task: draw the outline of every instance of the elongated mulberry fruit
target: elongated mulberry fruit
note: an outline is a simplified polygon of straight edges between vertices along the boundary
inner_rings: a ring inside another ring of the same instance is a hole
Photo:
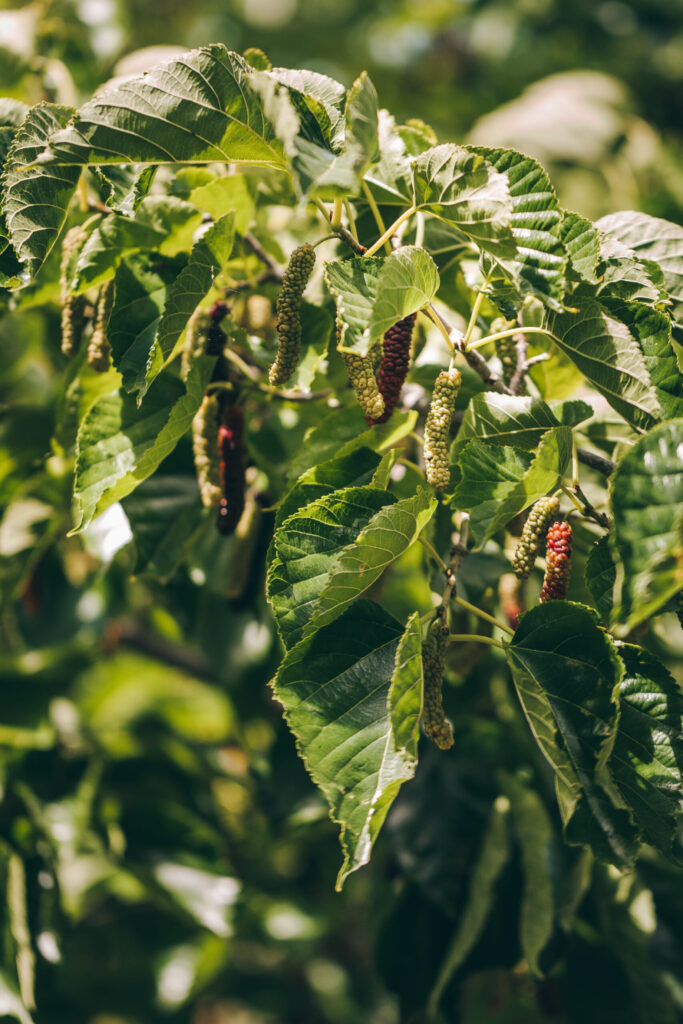
[[[227,336],[220,326],[221,321],[229,311],[228,304],[221,302],[216,302],[210,309],[202,308],[197,308],[190,318],[186,332],[186,338],[181,360],[181,376],[183,380],[187,379],[192,365],[196,357],[203,355],[217,356],[221,355]]]
[[[61,348],[64,354],[71,359],[79,350],[84,323],[85,298],[81,295],[73,296],[69,288],[69,272],[72,260],[87,237],[87,233],[82,225],[70,228],[63,239],[60,269],[60,283],[62,308],[61,319]]]
[[[315,262],[315,251],[311,245],[306,243],[293,251],[285,271],[276,307],[276,323],[278,338],[278,345],[276,357],[269,370],[269,383],[276,387],[285,384],[296,368],[300,354],[301,332],[300,305],[303,292],[311,276]]]
[[[520,579],[526,579],[533,569],[536,557],[539,553],[545,538],[549,525],[559,508],[559,500],[555,497],[545,497],[540,499],[532,506],[523,529],[522,534],[512,559],[512,566],[516,576]]]
[[[205,395],[192,423],[192,442],[195,467],[202,503],[206,507],[219,507],[222,496],[221,469],[221,456],[219,446],[219,417],[220,409],[218,397],[213,393]]]
[[[423,710],[422,716],[425,733],[433,740],[440,749],[449,749],[454,743],[452,728],[444,713],[442,699],[442,690],[446,650],[448,646],[448,633],[444,630],[440,621],[435,621],[431,625],[422,647],[424,683]]]
[[[109,369],[111,351],[107,333],[107,328],[114,297],[114,284],[111,280],[101,286],[97,299],[93,324],[93,330],[88,345],[86,358],[89,365],[98,372],[103,373]]]
[[[240,406],[228,406],[224,410],[218,433],[218,440],[220,455],[220,466],[221,496],[217,522],[217,527],[220,533],[227,535],[234,533],[244,510],[245,502],[245,476],[244,453],[244,413]]]
[[[572,530],[570,524],[565,520],[553,522],[547,531],[546,567],[540,601],[562,600],[566,597],[571,571]]]
[[[381,360],[377,374],[377,388],[384,401],[384,412],[376,419],[366,417],[369,423],[383,423],[389,419],[398,401],[406,377],[410,362],[412,334],[417,314],[412,314],[391,327],[384,335]]]
[[[372,352],[364,357],[353,353],[343,352],[342,354],[348,374],[360,406],[364,413],[367,421],[372,423],[381,421],[385,408],[384,398],[379,390],[374,368]]]
[[[502,379],[505,385],[509,386],[515,373],[517,366],[517,356],[516,343],[513,335],[503,338],[499,338],[495,340],[494,345],[496,353],[501,363],[502,373]]]
[[[452,416],[461,381],[461,373],[456,369],[442,370],[436,379],[424,431],[424,453],[427,481],[438,490],[443,490],[449,485],[450,477],[448,458],[448,446]]]

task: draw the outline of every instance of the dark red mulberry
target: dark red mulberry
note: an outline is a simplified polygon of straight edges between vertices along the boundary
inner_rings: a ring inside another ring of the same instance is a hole
[[[217,520],[217,527],[220,533],[227,535],[234,533],[244,510],[245,502],[244,426],[244,414],[241,407],[232,405],[224,408],[218,434],[218,441],[220,453],[220,475],[222,495]]]
[[[378,389],[384,400],[384,412],[376,419],[366,417],[369,424],[386,422],[390,417],[398,401],[406,377],[410,362],[412,334],[417,314],[412,314],[391,327],[383,337],[382,356],[377,377]]]
[[[540,597],[541,602],[564,599],[566,597],[571,570],[572,529],[567,521],[558,521],[551,524],[547,534],[546,567],[542,589]]]

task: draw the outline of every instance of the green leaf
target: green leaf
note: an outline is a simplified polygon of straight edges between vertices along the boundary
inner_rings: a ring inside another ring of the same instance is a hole
[[[602,620],[607,623],[610,619],[612,610],[614,585],[616,580],[616,567],[612,559],[610,550],[609,537],[605,534],[594,545],[591,549],[585,567],[585,576],[586,584]]]
[[[628,813],[615,798],[614,783],[606,767],[615,743],[618,718],[617,692],[623,668],[609,637],[598,625],[596,614],[590,608],[564,601],[552,601],[540,605],[523,615],[506,652],[518,696],[531,730],[542,752],[555,772],[555,785],[566,838],[570,843],[589,844],[599,858],[624,866],[631,862],[635,853],[636,835]]]
[[[602,393],[613,408],[638,430],[646,430],[660,418],[661,410],[655,389],[650,379],[645,361],[639,345],[625,324],[613,317],[595,301],[589,299],[582,302],[579,312],[555,315],[551,321],[550,326],[558,345],[597,390]]]
[[[289,647],[338,616],[347,604],[368,589],[388,566],[415,541],[435,510],[436,502],[426,489],[420,489],[416,496],[398,501],[387,491],[368,486],[346,488],[321,497],[288,518],[277,531],[274,538],[275,557],[268,573],[268,594],[284,644]]]
[[[134,218],[115,215],[105,217],[89,236],[79,253],[70,284],[72,290],[78,292],[103,282],[112,276],[124,256],[142,250],[150,250],[156,254],[173,255],[192,245],[192,236],[201,223],[201,214],[195,206],[178,198],[169,196],[153,196],[146,199],[138,209]]]
[[[43,103],[31,108],[15,137],[7,157],[2,183],[2,203],[8,237],[19,260],[26,264],[32,276],[37,272],[52,248],[65,220],[68,207],[80,175],[80,169],[36,166],[35,161],[44,148],[50,134],[66,125],[73,113],[72,108]]]
[[[510,848],[508,825],[510,803],[507,797],[499,796],[495,801],[484,837],[480,853],[472,872],[469,893],[456,931],[447,949],[429,999],[429,1006],[432,1014],[436,1013],[441,997],[454,974],[475,946],[482,933],[494,902],[495,886],[509,858]]]
[[[312,467],[301,476],[285,495],[277,511],[275,526],[276,531],[290,515],[320,498],[342,488],[362,486],[370,482],[381,460],[380,456],[369,448],[361,446],[339,454],[327,461]]]
[[[597,267],[600,256],[600,239],[599,232],[591,222],[575,213],[564,211],[560,227],[560,236],[565,247],[571,267],[581,280],[594,284],[598,284]]]
[[[200,520],[201,504],[195,476],[171,475],[156,473],[123,499],[122,504],[131,528],[137,556],[134,574],[150,573],[163,581],[170,579],[184,555],[184,550]]]
[[[450,144],[444,144],[425,151],[411,163],[414,204],[419,209],[424,209],[454,225],[480,248],[499,256],[515,257],[517,251],[511,229],[512,217],[512,206],[507,176],[499,173],[479,154],[470,149]]]
[[[638,257],[653,261],[661,268],[664,286],[674,305],[673,316],[676,326],[677,341],[683,342],[683,228],[677,224],[636,211],[622,211],[604,217],[596,223],[596,227],[628,246]]]
[[[600,245],[601,258],[597,270],[599,284],[596,290],[596,295],[625,300],[636,300],[653,304],[666,298],[661,287],[663,280],[661,272],[656,264],[639,259],[633,251],[613,237],[602,235]]]
[[[81,107],[68,127],[53,134],[42,160],[43,164],[86,164],[136,163],[141,164],[230,162],[284,168],[282,152],[271,125],[264,116],[262,104],[249,83],[257,73],[237,54],[230,52],[221,43],[189,51],[141,75],[128,79],[97,95]]]
[[[474,151],[482,155],[499,172],[506,175],[511,199],[511,231],[516,244],[516,255],[511,258],[499,258],[498,263],[522,294],[538,295],[557,309],[561,309],[561,300],[564,294],[567,257],[563,243],[559,236],[562,217],[554,190],[544,169],[534,160],[514,150],[473,147]]]
[[[378,99],[376,90],[366,71],[363,71],[348,91],[345,112],[345,151],[353,153],[355,165],[360,176],[379,158],[378,127]]]
[[[146,253],[128,255],[120,264],[116,272],[114,301],[107,329],[114,364],[122,376],[123,386],[126,391],[144,391],[149,359],[172,287],[182,268],[181,261],[155,257]]]
[[[199,357],[194,362],[185,387],[176,379],[166,376],[160,377],[151,388],[144,406],[139,410],[133,397],[120,390],[99,398],[86,414],[78,433],[74,489],[74,532],[80,531],[94,518],[115,502],[129,494],[142,481],[149,477],[175,447],[179,439],[188,429],[201,401],[216,360],[209,357]]]
[[[504,775],[503,790],[510,802],[515,829],[520,846],[524,873],[524,882],[521,911],[520,932],[523,953],[533,974],[542,975],[538,959],[552,936],[554,924],[554,897],[552,880],[549,869],[554,832],[551,820],[541,798],[532,790],[510,775]]]
[[[638,342],[661,409],[662,420],[683,416],[683,379],[671,342],[671,323],[668,315],[641,302],[604,298],[600,302],[607,311],[625,324]]]
[[[93,168],[93,172],[102,184],[105,192],[105,199],[106,205],[116,212],[128,217],[132,217],[142,201],[148,194],[153,182],[157,169],[154,165],[143,166],[131,165],[111,165],[101,168],[97,167]]]
[[[534,450],[547,430],[561,423],[546,403],[534,398],[501,395],[494,392],[483,392],[471,398],[451,450],[451,462],[456,462],[456,456],[472,438],[489,439],[491,444],[506,445],[527,451]]]
[[[189,195],[189,201],[200,210],[209,213],[213,220],[217,221],[228,212],[233,211],[235,220],[235,229],[241,236],[247,231],[254,217],[255,205],[245,176],[241,174],[232,174],[227,177],[220,177],[193,189]]]
[[[473,439],[469,441],[458,460],[461,479],[453,494],[452,507],[461,510],[471,510],[471,528],[480,546],[515,516],[540,498],[556,490],[571,461],[572,441],[571,427],[557,426],[546,431],[532,459],[526,452],[506,446],[491,445],[490,440]]]
[[[343,109],[346,98],[346,90],[342,84],[325,75],[304,69],[300,70],[281,68],[274,68],[270,73],[276,80],[290,89],[290,93],[299,96],[316,119],[327,143],[334,149],[336,142],[340,142],[343,135],[344,120]]]
[[[622,645],[618,650],[625,667],[625,674],[620,685],[620,713],[617,736],[610,762],[612,773],[625,801],[631,809],[647,841],[665,853],[671,851],[682,794],[683,738],[683,698],[671,675],[653,654],[633,645]]]
[[[337,303],[337,323],[341,325],[338,349],[364,355],[377,343],[381,341],[386,331],[400,320],[425,307],[434,297],[439,287],[439,275],[434,261],[424,249],[405,245],[387,257],[357,257],[349,260],[328,262],[325,266],[325,280]]]
[[[310,775],[329,801],[331,817],[341,826],[340,840],[345,859],[336,884],[340,889],[349,873],[368,863],[374,840],[402,783],[413,776],[417,755],[417,742],[422,682],[419,620],[415,614],[404,629],[376,603],[361,601],[348,608],[341,617],[301,642],[288,653],[274,681],[274,694],[283,705],[285,716]]]
[[[613,619],[617,635],[625,636],[636,626],[658,612],[683,586],[683,419],[677,419],[658,426],[636,442],[619,463],[613,477],[610,498],[614,527],[610,536],[617,574]]]
[[[208,228],[193,246],[188,262],[175,279],[170,289],[149,357],[144,386],[141,390],[141,395],[145,394],[172,352],[192,313],[209,292],[217,275],[222,269],[231,254],[234,238],[234,214],[230,212]]]

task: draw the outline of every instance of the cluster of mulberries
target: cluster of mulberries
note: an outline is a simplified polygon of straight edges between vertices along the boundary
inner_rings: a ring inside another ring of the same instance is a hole
[[[244,413],[241,407],[233,405],[223,409],[222,422],[218,431],[218,442],[220,457],[220,472],[221,496],[217,522],[217,527],[220,533],[227,535],[234,533],[244,510],[245,502],[244,425]]]
[[[110,346],[107,334],[107,328],[114,297],[114,281],[110,280],[101,286],[96,303],[92,333],[88,345],[86,358],[89,365],[99,373],[105,373],[110,367]]]
[[[276,323],[278,338],[277,354],[269,372],[269,381],[272,386],[280,386],[286,383],[296,368],[299,358],[301,335],[300,305],[303,292],[311,276],[315,262],[315,250],[310,244],[306,243],[293,251],[284,274],[276,308]]]
[[[353,386],[356,396],[368,422],[373,423],[381,421],[385,410],[385,401],[379,390],[372,352],[364,357],[354,353],[342,352],[343,357],[349,378]]]
[[[383,341],[381,359],[377,373],[377,385],[384,402],[384,412],[377,418],[366,417],[369,423],[383,423],[389,419],[398,401],[408,370],[410,362],[412,334],[416,318],[415,313],[398,322],[385,333]]]
[[[520,579],[524,579],[528,577],[534,566],[536,557],[539,553],[552,519],[556,515],[559,508],[559,500],[555,497],[545,497],[538,500],[531,509],[523,529],[522,534],[512,559],[512,566],[516,576]]]
[[[87,237],[87,231],[80,225],[71,228],[66,234],[63,240],[60,270],[60,282],[62,307],[61,320],[61,344],[62,352],[71,359],[77,352],[80,344],[84,323],[85,299],[82,295],[75,296],[71,294],[69,287],[69,272],[72,259]]]
[[[432,397],[425,425],[424,438],[424,454],[427,480],[435,488],[442,490],[448,487],[450,479],[448,456],[448,448],[451,422],[455,404],[461,381],[461,374],[457,369],[441,370],[435,381]]]
[[[219,325],[229,310],[227,303],[217,302],[209,309],[203,308],[196,309],[188,323],[186,334],[186,338],[181,360],[181,378],[186,380],[196,356],[209,355],[216,356],[221,355],[227,337]]]
[[[218,397],[213,392],[205,395],[192,423],[192,442],[195,468],[202,502],[205,507],[219,507],[222,495],[219,442],[219,419],[220,409]]]
[[[444,673],[446,651],[448,646],[448,633],[444,629],[440,620],[436,620],[431,625],[422,647],[424,686],[422,719],[425,732],[436,744],[441,749],[448,749],[453,746],[454,741],[452,728],[444,713],[442,699],[442,688]]]
[[[572,528],[566,520],[553,522],[547,531],[546,567],[540,601],[562,600],[566,597],[571,570]]]

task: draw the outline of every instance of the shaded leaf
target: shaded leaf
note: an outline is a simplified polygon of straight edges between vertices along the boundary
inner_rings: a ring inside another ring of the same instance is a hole
[[[616,567],[612,559],[610,548],[609,537],[605,534],[591,548],[585,567],[585,576],[586,584],[602,620],[607,623],[610,619],[613,603],[613,592],[616,579]]]
[[[608,636],[598,625],[596,614],[589,608],[565,601],[551,601],[534,608],[523,616],[506,652],[519,700],[536,741],[555,773],[555,785],[566,838],[569,842],[590,845],[597,856],[612,863],[628,865],[634,857],[636,836],[628,811],[614,803],[614,786],[606,766],[615,743],[618,715],[616,688],[623,673],[623,668]]]
[[[422,679],[418,620],[413,615],[405,630],[377,604],[362,600],[350,607],[335,621],[307,638],[287,653],[274,682],[275,696],[283,704],[285,715],[307,769],[328,800],[331,816],[341,827],[340,839],[345,858],[336,883],[340,889],[347,875],[368,862],[374,842],[388,810],[402,783],[413,775],[417,756],[417,723],[419,716]]]
[[[665,853],[670,852],[681,804],[683,759],[683,698],[671,675],[654,655],[634,645],[622,645],[618,650],[625,667],[625,674],[620,684],[620,713],[617,736],[610,764],[616,783],[648,842]]]
[[[617,573],[613,619],[616,632],[622,636],[654,614],[683,587],[683,419],[677,419],[658,426],[636,442],[619,462],[612,481],[610,502],[614,525],[610,537]]]
[[[151,475],[188,429],[201,401],[215,362],[212,357],[197,357],[184,387],[177,379],[163,376],[155,382],[142,409],[138,408],[133,397],[120,390],[97,399],[83,419],[78,434],[74,489],[74,531],[79,531],[112,504],[133,491],[137,484]]]

